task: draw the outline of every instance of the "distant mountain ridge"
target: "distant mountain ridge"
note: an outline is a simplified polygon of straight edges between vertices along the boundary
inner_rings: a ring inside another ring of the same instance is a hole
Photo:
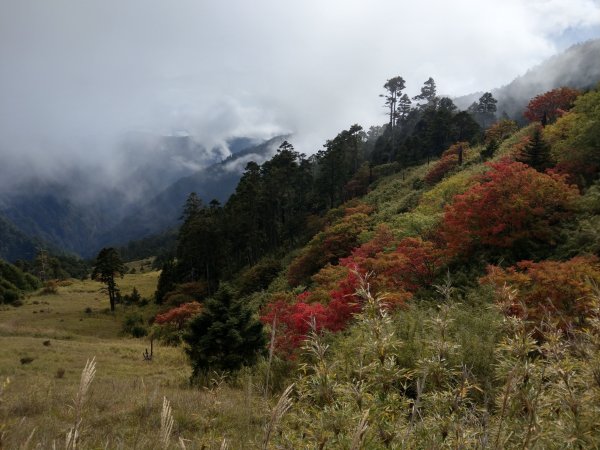
[[[523,113],[530,99],[537,95],[558,87],[565,86],[586,91],[600,83],[600,38],[575,45],[532,68],[526,73],[505,86],[491,90],[494,97],[498,100],[497,111],[499,115],[505,113],[512,119],[516,120],[520,123],[525,123]],[[461,109],[465,110],[483,94],[483,92],[477,92],[453,99],[454,103]]]
[[[40,241],[28,236],[20,230],[6,218],[0,216],[0,259],[4,259],[10,261],[14,261],[18,259],[32,259],[36,254],[39,247],[45,245]]]
[[[114,244],[122,244],[134,239],[139,239],[164,230],[177,224],[185,201],[191,192],[196,192],[202,200],[208,203],[214,199],[222,203],[226,202],[229,197],[234,191],[245,166],[250,161],[254,161],[260,164],[274,154],[276,149],[288,136],[278,136],[263,143],[237,152],[221,162],[176,181],[152,199],[133,209],[122,221],[103,236],[102,240]]]
[[[10,260],[22,258],[29,259],[34,256],[38,247],[59,249],[85,257],[93,257],[101,246],[123,244],[132,239],[138,239],[176,225],[182,205],[190,192],[195,191],[207,202],[214,198],[224,203],[234,190],[247,162],[252,159],[259,163],[269,158],[285,137],[276,137],[265,142],[247,138],[236,138],[229,143],[231,153],[225,160],[217,151],[206,157],[207,161],[218,160],[199,170],[186,170],[186,176],[175,178],[176,171],[167,167],[167,157],[160,156],[159,161],[139,167],[124,186],[125,190],[135,188],[136,183],[144,183],[142,201],[131,203],[124,197],[124,193],[115,188],[104,189],[89,200],[75,200],[69,181],[76,180],[73,185],[84,184],[84,177],[75,173],[63,183],[55,181],[45,182],[34,180],[9,193],[0,196],[0,257]],[[166,137],[171,154],[183,160],[193,162],[194,153],[200,150],[188,136]],[[160,165],[164,165],[165,179],[175,179],[171,182],[153,183],[151,179],[162,176]]]

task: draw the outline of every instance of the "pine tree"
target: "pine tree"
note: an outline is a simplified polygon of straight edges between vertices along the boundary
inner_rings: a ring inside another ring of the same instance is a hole
[[[164,296],[175,288],[176,279],[177,277],[176,268],[175,264],[173,260],[167,260],[163,265],[158,281],[157,288],[155,292],[155,302],[159,304],[163,302]]]
[[[102,283],[106,284],[106,288],[109,298],[111,311],[115,311],[115,305],[119,290],[116,284],[115,279],[116,276],[122,276],[126,273],[126,268],[115,248],[109,247],[111,248],[104,248],[101,250],[96,258],[92,272],[91,278]]]
[[[435,108],[437,105],[437,98],[436,93],[437,95],[436,85],[434,79],[430,77],[427,81],[425,81],[421,89],[421,93],[413,98],[415,100],[421,100],[425,101],[423,107],[431,107]]]
[[[516,158],[520,162],[527,164],[538,171],[543,172],[551,166],[550,146],[543,140],[540,125],[535,130],[531,139]]]
[[[384,86],[385,91],[386,89],[386,94],[381,94],[380,96],[385,98],[385,106],[389,108],[389,122],[390,128],[394,128],[396,122],[397,114],[396,106],[402,92],[405,87],[405,80],[400,76],[388,79]]]
[[[486,92],[479,98],[479,102],[477,105],[477,119],[483,129],[487,129],[494,122],[496,118],[497,105],[497,101],[490,92]]]
[[[407,94],[403,94],[398,100],[397,113],[397,117],[399,122],[404,122],[408,116],[411,111],[411,107],[412,103],[410,98]]]
[[[253,317],[252,311],[243,304],[240,300],[235,298],[232,289],[224,283],[212,298],[208,299],[204,304],[203,312],[192,320],[189,324],[189,332],[184,336],[184,340],[187,345],[186,352],[191,362],[193,370],[193,378],[212,370],[234,371],[239,369],[243,366],[253,364],[260,352],[265,348],[266,342],[262,324]]]

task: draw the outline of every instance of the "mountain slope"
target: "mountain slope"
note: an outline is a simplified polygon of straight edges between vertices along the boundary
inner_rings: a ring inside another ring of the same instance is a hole
[[[10,261],[14,261],[18,259],[32,259],[37,252],[37,248],[41,245],[41,241],[32,238],[28,236],[5,218],[0,215],[0,258]]]
[[[490,91],[498,101],[497,108],[498,114],[506,113],[509,117],[519,122],[524,123],[523,113],[530,99],[537,95],[558,87],[565,86],[577,89],[585,90],[595,87],[600,81],[600,38],[572,46],[564,52],[553,57],[533,68],[507,85]],[[466,109],[484,93],[479,92],[463,96],[454,99],[455,104],[462,109]]]
[[[234,138],[227,144],[231,154],[227,159],[219,161],[223,154],[216,149],[207,151],[188,136],[166,136],[156,141],[156,137],[145,143],[139,137],[131,138],[124,149],[132,152],[123,157],[127,166],[133,169],[117,186],[94,184],[94,174],[87,174],[80,170],[69,170],[61,180],[45,181],[36,179],[25,182],[11,191],[0,193],[0,214],[5,218],[0,224],[0,255],[10,260],[33,258],[37,246],[49,247],[91,258],[103,245],[123,243],[159,232],[177,223],[181,206],[190,192],[195,191],[207,202],[214,198],[224,202],[233,191],[247,162],[252,159],[261,162],[269,156],[282,139],[278,138],[257,145],[255,140],[244,138]]]
[[[178,180],[152,199],[136,207],[117,225],[101,237],[100,242],[113,245],[122,244],[134,239],[139,239],[164,230],[177,224],[181,213],[181,209],[186,199],[191,192],[196,192],[203,201],[208,202],[214,199],[222,203],[226,201],[233,192],[246,165],[250,161],[261,163],[270,157],[286,136],[277,136],[264,143],[239,151],[223,161]]]

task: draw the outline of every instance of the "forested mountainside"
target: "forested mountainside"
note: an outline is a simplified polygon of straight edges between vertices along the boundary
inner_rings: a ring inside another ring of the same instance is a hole
[[[41,243],[31,238],[25,234],[3,217],[0,215],[0,257],[10,261],[13,261],[20,258],[29,259],[34,258],[37,252],[37,248],[40,247]]]
[[[357,440],[370,448],[441,446],[489,447],[493,441],[501,448],[553,447],[556,442],[579,442],[582,447],[594,447],[600,440],[596,416],[600,387],[594,374],[598,359],[600,295],[600,182],[600,91],[579,92],[561,87],[530,100],[526,113],[532,123],[521,128],[512,120],[490,118],[489,127],[443,149],[415,153],[401,163],[405,139],[424,141],[432,137],[419,134],[441,129],[421,122],[446,113],[451,124],[460,114],[447,99],[438,99],[430,81],[422,89],[423,102],[410,111],[418,125],[406,133],[404,118],[390,108],[390,123],[382,133],[368,135],[354,125],[326,143],[324,150],[311,158],[298,154],[287,140],[269,162],[248,165],[233,196],[223,205],[205,205],[192,193],[184,206],[176,258],[164,264],[155,296],[163,311],[155,317],[156,335],[168,342],[183,341],[192,365],[193,379],[202,384],[213,370],[233,371],[258,362],[257,373],[268,373],[265,389],[279,390],[293,382],[279,400],[287,403],[279,434],[271,438],[285,449],[307,444],[342,448]],[[386,144],[397,157],[395,162],[376,166],[366,156]],[[399,76],[385,83],[387,103],[402,97],[403,80]],[[492,114],[490,95],[480,98],[481,112]],[[269,345],[257,330],[260,322],[266,327]],[[220,337],[235,335],[233,342]]]
[[[24,293],[34,291],[42,286],[39,279],[32,275],[23,271],[17,267],[0,259],[0,305],[10,305],[17,306],[21,304],[21,300]]]
[[[258,145],[239,150],[226,159],[178,180],[150,199],[132,207],[130,212],[118,223],[113,225],[102,237],[100,241],[106,244],[115,244],[122,245],[129,241],[146,237],[163,231],[178,224],[181,213],[181,207],[190,192],[196,192],[200,198],[207,202],[214,200],[225,203],[234,190],[246,165],[250,161],[262,162],[270,157],[285,138],[278,136]]]

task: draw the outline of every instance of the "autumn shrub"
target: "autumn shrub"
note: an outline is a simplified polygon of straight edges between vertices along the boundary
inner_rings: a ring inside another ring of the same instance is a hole
[[[494,141],[500,143],[511,135],[519,129],[518,124],[513,120],[504,119],[495,123],[486,130],[485,135],[484,144],[487,145]]]
[[[591,307],[589,300],[592,290],[590,282],[600,283],[600,265],[597,257],[585,257],[579,256],[563,262],[559,261],[547,260],[538,262],[522,261],[513,266],[503,269],[496,266],[488,266],[487,275],[480,279],[480,283],[492,285],[499,293],[506,284],[516,289],[518,294],[518,300],[505,306],[505,313],[517,316],[532,322],[533,325],[539,326],[543,320],[556,322],[559,327],[566,330],[574,326],[585,324],[585,319],[590,317]]]
[[[441,180],[453,169],[458,166],[458,156],[454,154],[448,154],[450,155],[442,156],[433,166],[425,176],[424,180],[427,184],[431,185],[435,184]]]
[[[443,263],[442,254],[432,242],[424,241],[420,238],[406,238],[396,241],[389,227],[380,225],[372,239],[355,249],[349,257],[341,259],[338,266],[328,265],[313,276],[314,291],[305,292],[295,297],[288,294],[278,294],[273,296],[261,314],[262,323],[276,325],[276,349],[282,354],[290,358],[306,338],[313,324],[314,331],[326,330],[332,332],[341,331],[348,327],[354,316],[362,310],[363,304],[359,293],[364,274],[368,274],[369,286],[378,291],[387,293],[385,300],[386,307],[392,309],[404,306],[414,293],[420,289],[431,285]]]
[[[339,284],[347,277],[350,270],[347,266],[341,265],[334,265],[328,264],[320,270],[316,274],[311,277],[312,284],[311,291],[311,300],[322,303],[328,303],[331,298],[331,292],[338,288]]]
[[[476,251],[482,252],[488,256],[504,256],[515,260],[529,258],[538,251],[546,250],[556,243],[559,237],[558,226],[564,220],[572,216],[579,193],[576,187],[566,184],[563,177],[553,174],[542,174],[524,164],[507,160],[495,163],[488,163],[489,170],[476,178],[476,182],[464,193],[455,196],[452,203],[446,206],[440,231],[440,235],[446,245],[448,255],[466,257]]]
[[[432,185],[440,181],[451,171],[458,166],[462,164],[470,145],[466,142],[459,142],[452,145],[442,153],[441,157],[425,175],[424,180],[427,184]]]
[[[355,207],[346,208],[346,215],[338,221],[316,235],[292,262],[289,267],[287,276],[289,285],[293,287],[310,282],[310,277],[327,264],[337,264],[339,259],[349,255],[353,248],[359,245],[359,236],[364,229],[368,228],[369,220],[367,213],[373,211],[371,206],[360,204]]]
[[[361,310],[360,301],[353,296],[333,295],[329,302],[325,304],[313,300],[311,292],[305,292],[295,297],[282,293],[274,295],[261,314],[261,321],[266,325],[275,326],[275,352],[287,358],[295,358],[295,352],[303,343],[311,330],[318,332],[325,331],[337,332],[345,329],[353,316]]]
[[[443,262],[443,255],[432,242],[426,241],[418,237],[408,237],[399,241],[395,240],[390,229],[385,226],[380,226],[374,238],[353,251],[351,256],[341,260],[341,264],[350,269],[347,276],[331,294],[332,298],[340,298],[353,295],[358,287],[358,278],[356,273],[367,273],[372,274],[368,281],[375,291],[388,293],[386,300],[390,305],[401,306],[412,297],[413,293],[420,289],[431,285]]]
[[[187,322],[202,311],[202,305],[197,302],[192,302],[188,303],[185,303],[169,310],[156,316],[154,322],[159,325],[168,324],[174,324],[178,330],[182,330]]]
[[[287,358],[293,358],[295,350],[300,347],[311,329],[311,322],[316,330],[322,330],[326,322],[326,314],[325,307],[320,303],[316,303],[310,304],[300,300],[295,301],[287,299],[280,295],[274,298],[264,309],[260,317],[263,324],[275,327],[275,334],[274,349],[276,353]]]
[[[530,100],[523,115],[530,121],[537,121],[547,123],[551,123],[571,108],[573,107],[575,100],[580,94],[578,90],[566,87],[560,87],[539,95]]]

